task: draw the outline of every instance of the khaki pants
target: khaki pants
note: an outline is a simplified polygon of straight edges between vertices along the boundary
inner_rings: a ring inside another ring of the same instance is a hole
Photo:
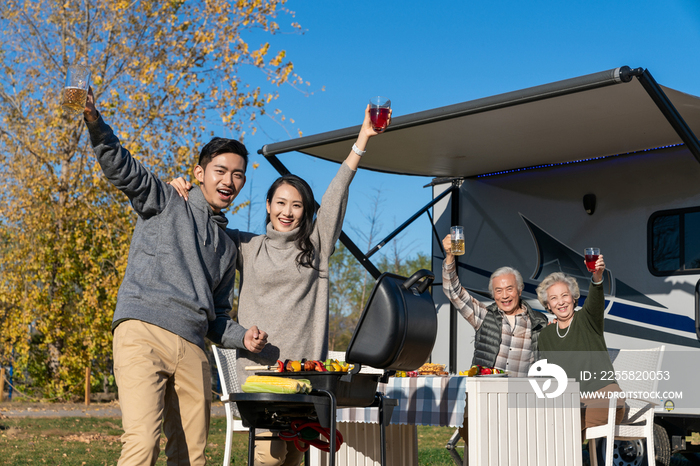
[[[581,424],[582,430],[591,427],[607,424],[608,420],[609,398],[587,398],[581,397]],[[617,398],[616,405],[616,424],[620,423],[624,417],[627,408],[625,404],[624,398]],[[617,382],[606,386],[596,391],[597,393],[620,392],[622,391]]]
[[[168,465],[205,465],[205,450],[209,426],[211,402],[211,380],[209,363],[205,353],[201,348],[162,328],[137,320],[129,320],[119,324],[114,333],[113,347],[114,353],[114,369],[118,390],[124,431],[119,466],[144,465],[155,465],[160,451],[161,424],[167,439],[166,452]]]
[[[255,466],[297,466],[301,463],[304,453],[297,449],[293,441],[287,441],[276,438],[272,440],[260,440],[255,442]],[[256,435],[260,437],[276,437],[272,432],[264,432]]]

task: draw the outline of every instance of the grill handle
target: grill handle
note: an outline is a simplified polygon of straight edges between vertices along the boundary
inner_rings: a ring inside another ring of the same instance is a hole
[[[424,278],[426,279],[422,283],[418,285],[417,290],[419,294],[424,293],[427,289],[433,282],[435,277],[431,271],[425,269],[421,269],[416,272],[410,277],[401,285],[404,289],[409,290],[415,283]]]

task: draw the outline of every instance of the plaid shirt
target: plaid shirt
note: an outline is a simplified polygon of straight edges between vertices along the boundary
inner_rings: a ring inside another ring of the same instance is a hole
[[[501,342],[495,365],[497,369],[505,370],[517,377],[526,377],[530,366],[534,361],[535,356],[532,346],[531,332],[532,324],[528,308],[522,304],[523,313],[515,315],[515,323],[512,328],[505,313],[499,309],[502,319],[502,325]],[[449,264],[443,263],[443,290],[445,294],[460,313],[476,331],[480,328],[488,312],[486,305],[472,297],[460,283],[456,268],[456,260]]]

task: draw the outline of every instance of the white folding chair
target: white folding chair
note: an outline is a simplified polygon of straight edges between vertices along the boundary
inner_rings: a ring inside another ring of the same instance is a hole
[[[649,400],[633,399],[626,399],[626,405],[630,408],[621,424],[615,425],[616,409],[616,398],[610,398],[608,422],[604,425],[589,428],[585,430],[585,438],[589,440],[589,450],[592,466],[597,466],[596,438],[606,438],[605,461],[606,466],[613,466],[613,454],[614,440],[629,440],[646,439],[646,448],[649,465],[655,465],[654,440],[654,407],[656,403]],[[638,350],[610,350],[609,354],[616,373],[634,374],[636,376],[616,378],[623,392],[657,392],[659,378],[655,376],[660,371],[665,344],[657,348]]]
[[[234,393],[241,393],[241,388],[237,377],[236,364],[236,349],[225,349],[212,345],[212,349],[216,362],[222,390],[222,395],[221,400],[224,404],[227,424],[225,449],[223,466],[230,466],[232,442],[232,436],[234,428],[234,416],[240,417],[236,404],[229,401],[229,394]]]
[[[327,357],[331,359],[335,359],[339,361],[345,361],[345,356],[346,352],[344,351],[328,351],[328,353]]]

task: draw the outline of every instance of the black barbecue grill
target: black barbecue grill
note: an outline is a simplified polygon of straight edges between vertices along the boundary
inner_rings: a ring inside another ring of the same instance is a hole
[[[427,361],[434,346],[437,332],[437,316],[435,306],[428,289],[434,279],[432,272],[423,269],[414,273],[409,279],[393,274],[385,273],[380,276],[372,291],[355,330],[346,353],[346,363],[362,364],[386,370],[399,370],[410,371],[418,368]]]
[[[397,370],[415,370],[427,361],[433,348],[437,333],[437,318],[435,306],[428,289],[434,280],[434,275],[423,268],[408,278],[388,273],[381,274],[375,285],[356,327],[346,353],[345,361],[354,365],[350,372],[292,372],[274,373],[275,376],[309,379],[313,388],[310,395],[243,394],[236,393],[230,394],[230,400],[237,403],[244,426],[250,427],[249,464],[253,465],[254,428],[285,429],[297,417],[316,418],[321,425],[331,429],[330,464],[335,464],[335,407],[359,407],[378,406],[380,410],[381,460],[385,465],[385,449],[384,426],[388,424],[396,400],[384,399],[377,389],[380,378],[384,381]],[[360,372],[362,365],[383,369],[383,374],[366,374]],[[272,375],[269,371],[258,375]]]

